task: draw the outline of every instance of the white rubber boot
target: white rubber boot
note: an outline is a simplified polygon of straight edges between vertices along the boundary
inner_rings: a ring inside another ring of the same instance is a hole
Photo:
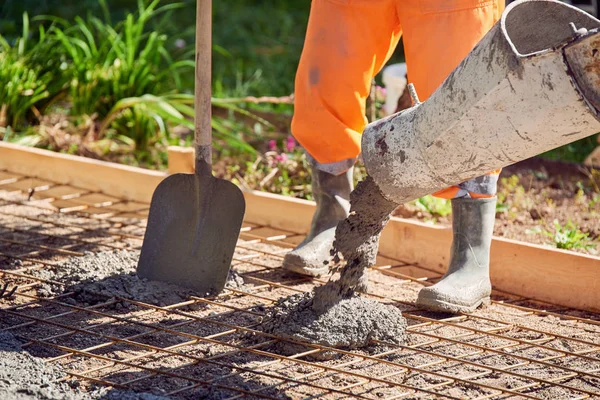
[[[490,303],[491,286],[489,272],[490,249],[496,213],[496,198],[482,199],[461,198],[452,200],[453,224],[453,238],[450,262],[447,272],[439,282],[432,286],[421,289],[416,303],[419,307],[434,311],[456,313],[472,313],[479,305]]]

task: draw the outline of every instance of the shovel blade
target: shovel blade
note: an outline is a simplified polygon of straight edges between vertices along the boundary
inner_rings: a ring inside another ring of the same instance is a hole
[[[211,176],[199,176],[195,174],[175,174],[168,177],[159,184],[153,195],[146,229],[137,270],[138,276],[148,279],[172,283],[198,291],[202,295],[219,293],[225,286],[245,213],[245,201],[241,190],[231,182]]]

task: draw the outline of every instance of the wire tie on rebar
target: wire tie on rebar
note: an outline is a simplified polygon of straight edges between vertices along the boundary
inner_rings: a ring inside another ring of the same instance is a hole
[[[7,294],[6,292],[7,288],[8,290],[9,282],[6,282],[0,291],[0,298],[10,298],[13,296],[16,291],[18,287],[18,285],[14,286]]]

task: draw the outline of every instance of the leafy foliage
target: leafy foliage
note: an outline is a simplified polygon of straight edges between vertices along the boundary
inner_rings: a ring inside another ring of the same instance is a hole
[[[451,201],[447,199],[439,198],[429,195],[427,195],[411,202],[413,204],[418,208],[429,213],[434,216],[438,216],[445,217],[452,213],[452,208]]]
[[[171,86],[180,91],[180,76],[182,68],[194,68],[193,60],[185,60],[173,61],[165,46],[167,36],[156,31],[146,32],[146,25],[149,20],[173,8],[180,7],[181,3],[172,4],[157,8],[160,0],[154,0],[147,6],[139,0],[137,15],[128,14],[125,19],[114,27],[107,21],[103,21],[96,17],[90,17],[86,20],[76,16],[74,24],[56,18],[48,17],[57,23],[51,31],[61,43],[67,55],[69,65],[65,73],[70,79],[71,114],[76,115],[91,115],[96,112],[100,118],[104,118],[119,100],[149,94],[157,95],[166,92]],[[173,86],[171,78],[175,81]]]
[[[577,163],[582,163],[585,159],[598,145],[598,134],[591,136],[563,146],[540,155],[544,158],[552,160],[558,160]]]
[[[180,53],[177,59],[168,45],[173,41],[157,28],[171,20],[170,13],[186,6],[185,2],[169,3],[159,7],[160,0],[137,0],[137,11],[124,13],[123,20],[114,24],[106,0],[101,0],[95,4],[102,7],[104,20],[89,14],[86,19],[76,15],[72,21],[54,16],[39,16],[34,19],[49,27],[39,27],[38,41],[33,44],[30,38],[28,14],[24,13],[23,34],[14,40],[12,47],[6,39],[1,38],[0,67],[0,84],[7,89],[0,94],[0,122],[5,121],[16,133],[6,136],[23,143],[41,145],[56,144],[62,140],[49,140],[48,134],[56,134],[54,130],[39,126],[23,127],[24,118],[34,110],[41,118],[41,108],[50,105],[59,98],[65,101],[50,113],[62,113],[68,115],[70,124],[81,127],[80,135],[87,136],[85,140],[72,141],[69,148],[75,143],[108,151],[112,146],[93,146],[90,142],[115,139],[129,145],[132,150],[147,154],[154,145],[188,144],[193,136],[194,100],[181,76],[193,76],[194,66],[193,51]],[[254,118],[256,122],[268,127],[269,123],[226,99],[214,99],[213,105],[230,111],[227,120],[215,116],[212,121],[217,149],[224,145],[234,151],[254,153],[254,149],[246,143],[245,137],[254,133],[232,117],[239,115]],[[173,128],[185,128],[177,135],[172,134]]]
[[[569,220],[565,225],[561,225],[559,221],[555,219],[553,222],[554,231],[545,230],[538,226],[528,231],[529,234],[541,234],[551,239],[550,243],[557,248],[569,250],[578,249],[584,249],[593,253],[595,252],[596,246],[586,233],[581,232],[577,226],[573,222]]]
[[[54,66],[52,60],[48,62],[40,62],[46,50],[50,48],[52,40],[41,27],[39,31],[39,38],[36,42],[30,38],[29,14],[23,13],[23,30],[21,35],[11,44],[4,36],[0,35],[0,93],[0,127],[10,126],[14,129],[22,126],[31,115],[34,108],[39,112],[48,100],[57,95],[62,88],[60,82],[56,82],[51,71]]]

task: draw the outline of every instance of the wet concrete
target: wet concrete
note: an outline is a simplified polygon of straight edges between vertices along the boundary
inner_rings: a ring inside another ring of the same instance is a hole
[[[106,301],[107,299],[115,297],[134,300],[160,306],[175,304],[186,301],[190,295],[203,296],[199,292],[170,283],[148,280],[140,277],[136,274],[136,270],[139,257],[139,251],[116,250],[96,253],[89,253],[82,256],[71,257],[61,262],[55,267],[50,267],[32,272],[32,274],[44,279],[58,281],[65,285],[44,284],[38,294],[48,297],[71,291],[75,293],[74,298],[70,301],[76,301],[91,305]],[[243,278],[231,270],[226,287],[239,288],[244,284]],[[131,304],[126,302],[116,303],[116,307],[127,307]]]
[[[369,176],[364,180],[360,182],[350,196],[351,208],[349,217],[339,223],[336,229],[336,238],[333,245],[332,253],[335,263],[344,260],[346,264],[341,270],[339,280],[331,280],[324,285],[316,288],[313,303],[313,310],[318,313],[324,312],[343,299],[349,299],[358,291],[365,291],[368,283],[366,274],[367,268],[376,264],[376,260],[381,232],[388,222],[392,212],[399,205],[384,198],[372,178]]]
[[[399,344],[404,343],[405,338],[406,321],[398,308],[373,300],[355,296],[341,300],[327,310],[322,313],[318,314],[312,309],[313,293],[303,293],[279,300],[274,307],[268,311],[265,321],[262,325],[263,332],[271,333],[288,339],[347,350],[369,347],[378,348],[370,341],[377,340]],[[290,354],[303,351],[305,346],[287,342],[279,342],[279,350]],[[324,352],[319,358],[329,358],[333,356],[333,352]]]
[[[0,332],[0,399],[13,400],[134,400],[166,400],[166,397],[158,396],[148,393],[138,393],[99,386],[95,387],[88,391],[80,390],[77,382],[56,382],[67,375],[58,368],[50,364],[45,364],[42,359],[32,356],[23,349],[20,341],[8,332]]]

